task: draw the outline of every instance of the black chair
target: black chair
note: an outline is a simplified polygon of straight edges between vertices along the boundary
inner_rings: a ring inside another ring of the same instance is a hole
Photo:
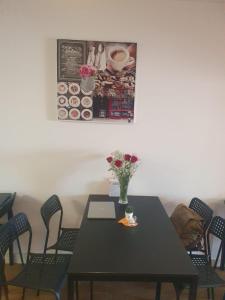
[[[193,198],[190,203],[189,205],[189,209],[190,208],[203,218],[203,244],[202,246],[202,242],[200,247],[190,248],[185,249],[191,252],[189,253],[191,253],[194,251],[200,251],[206,254],[207,254],[207,248],[208,250],[207,242],[206,233],[207,235],[207,230],[211,222],[213,214],[213,210],[206,204],[201,200],[197,198]]]
[[[13,216],[12,208],[16,197],[16,193],[12,193],[14,194],[8,194],[11,196],[5,199],[7,200],[4,200],[0,206],[0,217],[1,217],[7,214],[7,215],[10,214],[9,217],[9,218]]]
[[[6,215],[7,215],[8,219],[8,220],[13,217],[13,210],[12,208],[16,197],[16,193],[15,192],[11,194],[10,197],[6,198],[6,199],[0,206],[0,218]],[[13,244],[12,244],[9,249],[9,260],[11,265],[15,264],[14,263],[13,246]],[[17,244],[20,256],[20,258],[23,264],[23,258],[21,250],[20,243],[18,242]],[[0,225],[3,225],[2,222]]]
[[[60,291],[65,280],[70,258],[70,255],[54,254],[48,254],[32,253],[30,252],[32,239],[32,231],[28,220],[25,214],[19,213],[5,224],[0,227],[0,279],[1,277],[0,285],[6,287],[10,285],[24,288],[23,289],[23,300],[25,296],[25,288],[52,292],[55,296],[55,299],[60,300]],[[4,271],[4,257],[11,243],[26,233],[28,234],[28,242],[26,263],[18,274],[12,280],[7,280]],[[8,293],[7,287],[4,292]]]
[[[210,236],[213,236],[217,238],[222,242],[225,240],[225,219],[217,216],[212,219],[212,220],[207,233],[207,237],[208,255],[204,254],[190,254],[190,257],[195,267],[197,268],[199,275],[198,288],[207,288],[208,298],[214,300],[214,288],[222,286],[225,286],[225,281],[221,278],[219,276],[215,271],[216,266],[220,250],[218,252],[217,258],[213,267],[211,265],[211,261],[210,254],[211,256],[210,245]],[[176,292],[176,299],[179,300],[181,291],[184,287],[179,286],[174,284]]]
[[[41,215],[42,217],[47,231],[46,235],[45,244],[45,248],[44,246],[45,251],[48,250],[52,249],[57,251],[60,250],[64,251],[73,252],[74,248],[74,245],[79,232],[79,229],[75,228],[62,228],[63,209],[58,196],[57,195],[53,195],[42,205],[41,210]],[[56,243],[48,247],[48,243],[50,230],[49,225],[50,225],[50,221],[54,214],[56,214],[58,211],[60,216],[58,226],[57,239]]]
[[[224,251],[225,251],[224,247],[225,243],[225,224],[224,219],[218,216],[216,217],[214,217],[212,222],[209,228],[209,234],[211,234],[218,238],[220,241],[220,246],[216,257],[215,264],[215,268],[217,265],[219,257],[221,258],[220,261],[220,268],[224,270]],[[211,254],[209,251],[209,255],[211,258]],[[209,244],[209,240],[207,240],[208,245]],[[210,251],[210,250],[211,249],[207,250]]]

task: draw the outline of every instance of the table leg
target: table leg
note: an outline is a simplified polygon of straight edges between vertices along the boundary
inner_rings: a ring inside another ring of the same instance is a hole
[[[80,299],[79,298],[79,283],[80,282],[76,281],[76,300]]]
[[[93,281],[90,281],[90,300],[93,300]]]
[[[224,270],[225,256],[225,243],[223,240],[221,243],[222,250],[221,248],[221,256],[220,269],[223,270]]]
[[[68,276],[68,295],[67,299],[70,300],[74,300],[74,280],[70,277],[72,276]]]
[[[197,279],[193,280],[190,284],[189,295],[189,300],[196,300],[197,298]]]
[[[9,248],[9,259],[10,265],[13,265],[14,263],[13,247],[13,244],[12,242]],[[13,212],[11,208],[8,212],[8,220],[13,217]]]
[[[155,300],[160,300],[161,290],[161,282],[157,282],[156,285],[156,291]]]

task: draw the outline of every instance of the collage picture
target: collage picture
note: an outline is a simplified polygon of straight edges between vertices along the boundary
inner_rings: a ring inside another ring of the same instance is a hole
[[[132,123],[134,120],[136,67],[137,49],[137,43],[117,42],[87,41],[67,40],[61,39],[57,41],[57,105],[58,119],[63,120],[107,122],[119,122]]]

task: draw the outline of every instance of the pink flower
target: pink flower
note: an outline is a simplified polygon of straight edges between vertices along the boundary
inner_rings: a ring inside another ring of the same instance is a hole
[[[96,70],[93,66],[91,69],[91,76],[97,75],[96,74]]]
[[[82,65],[80,68],[79,73],[80,71],[80,76],[83,77],[87,77],[94,76],[96,71],[92,66],[88,65]]]
[[[137,156],[133,155],[132,154],[130,161],[133,163],[137,162],[138,160]]]
[[[115,163],[114,163],[117,168],[120,168],[122,165],[122,161],[120,160],[116,160]]]
[[[124,160],[126,161],[130,161],[131,157],[131,155],[127,154],[124,155]]]
[[[111,163],[113,159],[111,156],[110,156],[105,159],[109,162],[107,163]]]

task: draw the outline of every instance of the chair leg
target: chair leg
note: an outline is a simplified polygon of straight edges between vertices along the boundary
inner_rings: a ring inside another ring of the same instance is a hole
[[[215,269],[217,266],[218,261],[222,248],[222,243],[221,241],[220,245],[216,258],[214,265]]]
[[[4,297],[5,300],[9,300],[8,293],[8,287],[9,286],[5,285],[3,287],[4,288],[5,298]],[[2,290],[2,286],[0,286],[0,300],[2,300]]]
[[[224,270],[225,256],[225,242],[223,241],[222,240],[221,245],[222,251],[221,249],[222,253],[221,251],[221,256],[220,269],[223,270]]]
[[[207,299],[210,300],[210,288],[207,288]]]
[[[27,289],[23,288],[22,296],[22,300],[26,299],[25,298],[25,294],[26,290]]]
[[[24,262],[21,248],[19,239],[17,239],[17,244],[19,252],[20,258],[22,265],[24,265]]]
[[[79,282],[77,280],[75,284],[76,284],[76,300],[80,299],[79,298],[79,284],[78,286]]]
[[[179,284],[173,283],[175,284],[173,284],[175,289],[176,295],[176,300],[180,300],[180,296],[183,289],[183,286]]]
[[[14,264],[14,260],[13,247],[13,242],[9,247],[9,261],[10,265],[13,265]]]
[[[3,282],[6,282],[7,281],[5,273],[5,261],[3,261],[3,269],[2,278]],[[8,300],[9,299],[8,296],[8,285],[6,284],[7,285],[3,285],[5,295],[5,299]],[[1,293],[0,295],[0,300],[1,298]],[[1,292],[1,287],[0,290]]]
[[[214,300],[215,299],[214,288],[207,288],[207,296],[208,300]],[[224,299],[225,300],[225,296]]]
[[[56,300],[60,300],[60,293],[58,292],[53,293],[55,294],[55,298]]]
[[[90,300],[93,300],[93,281],[90,281]]]
[[[161,282],[157,282],[156,287],[156,291],[155,300],[160,300],[161,292]]]
[[[4,285],[4,289],[5,297],[6,300],[9,300],[8,291],[8,285]]]
[[[207,246],[207,242],[206,237],[204,234],[203,241],[203,247],[205,248],[203,248],[205,255],[207,255],[208,256],[209,255]],[[211,261],[211,256],[209,256],[209,257],[210,263]]]

